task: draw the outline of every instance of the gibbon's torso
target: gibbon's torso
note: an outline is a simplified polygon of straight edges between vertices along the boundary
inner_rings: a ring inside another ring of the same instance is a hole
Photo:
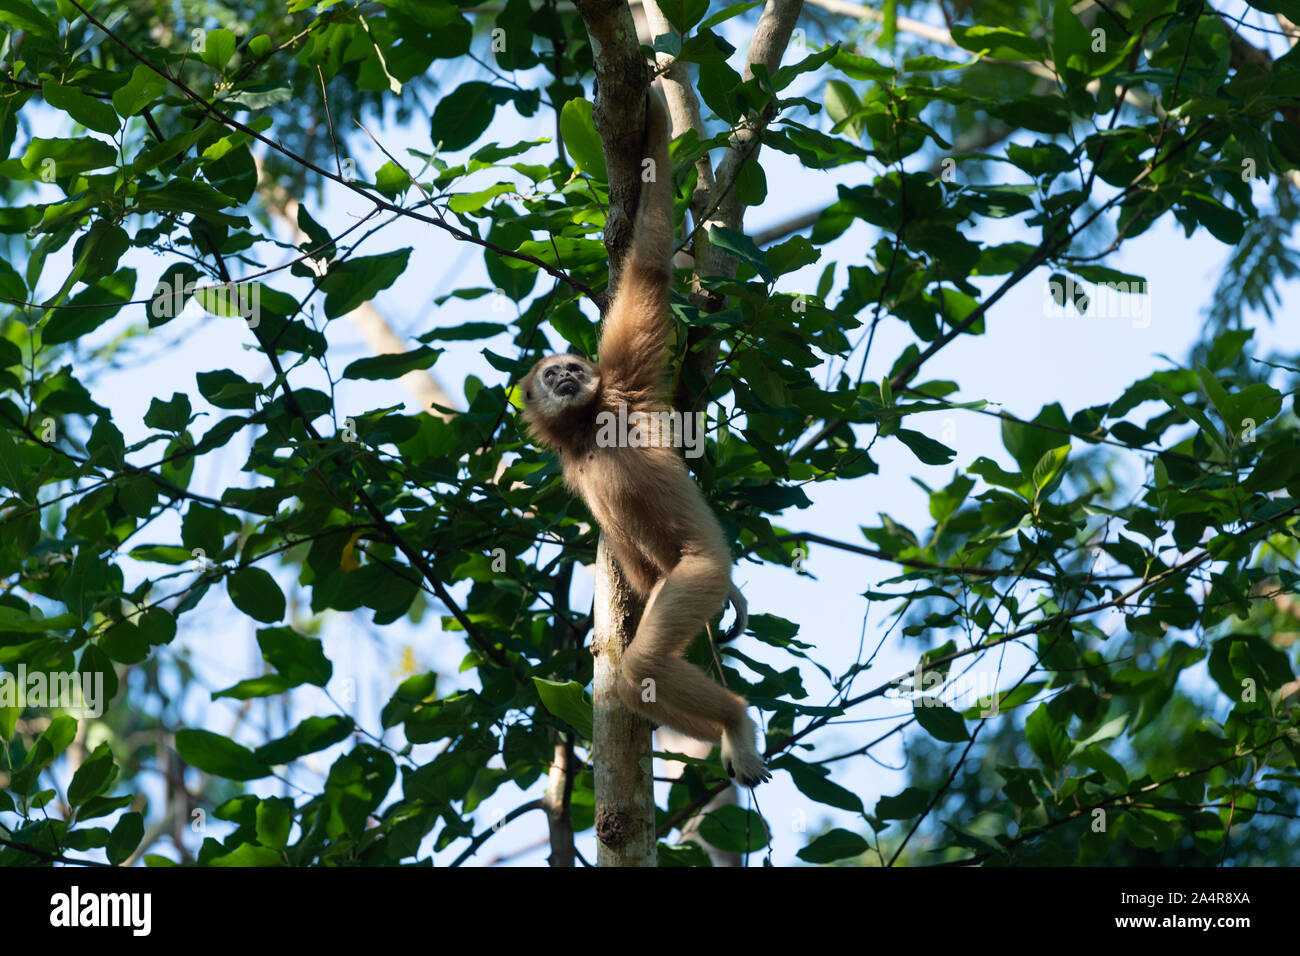
[[[695,482],[691,479],[679,450],[671,446],[671,435],[664,436],[661,444],[640,447],[624,442],[611,445],[597,442],[599,412],[617,413],[617,407],[602,399],[594,403],[589,426],[581,430],[581,439],[561,448],[561,462],[566,483],[583,498],[634,588],[643,596],[688,553],[729,554],[722,529]],[[656,406],[633,406],[643,412],[666,410]],[[655,507],[661,503],[673,503],[673,508]]]

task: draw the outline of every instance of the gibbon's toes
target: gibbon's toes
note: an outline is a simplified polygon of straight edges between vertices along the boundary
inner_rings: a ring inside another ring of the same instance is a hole
[[[722,742],[722,763],[728,774],[744,786],[752,788],[761,782],[769,780],[771,776],[753,742],[752,724],[749,733],[734,734],[725,733]]]
[[[760,783],[770,781],[771,773],[769,772],[760,757],[757,765],[740,766],[734,761],[727,762],[725,768],[729,776],[737,780],[739,784],[752,789]]]

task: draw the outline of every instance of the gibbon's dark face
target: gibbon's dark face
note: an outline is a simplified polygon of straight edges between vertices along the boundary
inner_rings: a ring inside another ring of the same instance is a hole
[[[523,381],[525,408],[541,418],[554,419],[571,410],[587,406],[596,396],[600,375],[595,366],[578,356],[563,354],[546,357],[538,362]]]

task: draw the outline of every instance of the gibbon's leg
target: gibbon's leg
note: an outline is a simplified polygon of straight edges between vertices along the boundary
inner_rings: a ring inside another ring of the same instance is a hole
[[[689,552],[653,590],[634,639],[623,656],[619,692],[624,704],[659,722],[698,739],[722,741],[722,759],[728,773],[738,777],[744,785],[753,786],[768,776],[754,742],[756,727],[745,711],[746,700],[715,683],[701,670],[680,657],[689,642],[722,603],[730,587],[730,568],[727,558]]]

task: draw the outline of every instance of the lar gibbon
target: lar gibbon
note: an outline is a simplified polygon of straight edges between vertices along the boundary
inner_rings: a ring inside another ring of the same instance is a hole
[[[756,726],[746,713],[746,700],[722,687],[681,657],[687,645],[729,598],[739,617],[728,638],[743,631],[746,621],[745,602],[730,580],[731,559],[722,529],[665,430],[659,429],[644,443],[599,441],[600,423],[619,418],[663,421],[666,406],[668,292],[672,276],[673,192],[667,109],[659,90],[649,90],[645,142],[649,156],[632,241],[614,296],[604,317],[597,365],[569,353],[541,359],[522,380],[523,415],[537,441],[558,451],[566,483],[583,498],[632,587],[646,600],[639,626],[622,659],[619,692],[623,704],[689,736],[720,743],[725,770],[750,788],[771,777],[755,744]]]

